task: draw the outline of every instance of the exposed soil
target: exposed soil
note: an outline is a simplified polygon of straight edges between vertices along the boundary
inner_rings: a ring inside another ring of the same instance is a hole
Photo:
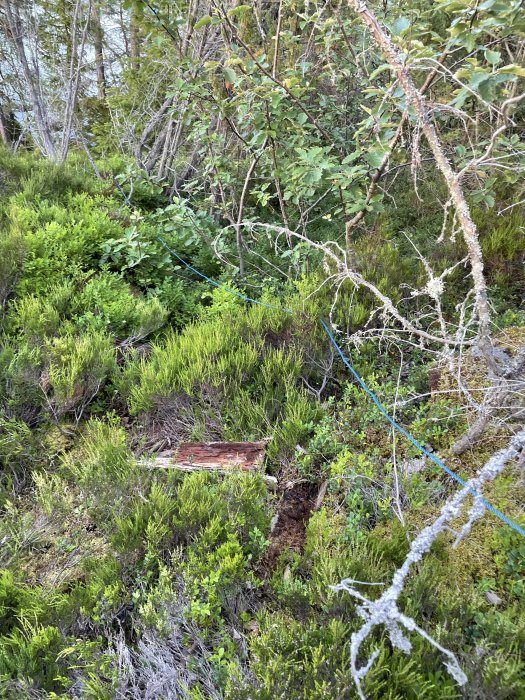
[[[265,576],[269,576],[275,567],[276,561],[283,550],[288,549],[301,554],[304,547],[306,526],[309,518],[315,507],[318,487],[308,483],[301,482],[292,485],[285,490],[278,511],[277,521],[270,536],[270,544],[261,563],[261,568]]]

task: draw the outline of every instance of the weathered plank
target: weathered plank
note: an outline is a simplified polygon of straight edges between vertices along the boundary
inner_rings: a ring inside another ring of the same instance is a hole
[[[224,473],[235,471],[251,471],[260,473],[263,479],[273,488],[277,485],[277,478],[261,473],[264,465],[264,458],[268,439],[255,442],[222,442],[200,443],[182,443],[177,449],[164,451],[156,455],[153,460],[141,460],[142,464],[151,468],[172,469],[189,472],[203,470]]]
[[[262,440],[257,442],[222,442],[200,443],[183,443],[170,455],[163,453],[159,456],[171,456],[174,463],[213,468],[226,468],[233,467],[245,470],[252,470],[263,464],[267,440]]]

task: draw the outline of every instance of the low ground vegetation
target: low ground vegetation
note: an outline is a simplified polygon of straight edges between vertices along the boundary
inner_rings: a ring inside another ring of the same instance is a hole
[[[329,588],[342,578],[385,584],[404,559],[414,535],[430,522],[456,485],[393,432],[369,400],[335,360],[316,318],[330,315],[339,327],[357,329],[372,307],[367,295],[331,310],[331,298],[314,272],[285,283],[269,280],[258,293],[259,300],[293,312],[243,302],[180,268],[155,237],[159,220],[174,213],[136,204],[133,216],[108,180],[95,180],[79,157],[48,176],[48,165],[30,155],[2,156],[10,172],[0,203],[2,301],[0,365],[0,507],[0,687],[4,698],[120,698],[165,697],[246,699],[353,697],[347,644],[361,623],[351,599]],[[489,515],[454,549],[452,533],[443,533],[411,577],[402,597],[405,613],[416,617],[437,640],[456,654],[469,679],[468,691],[461,691],[423,640],[416,638],[410,659],[378,637],[381,654],[363,684],[369,698],[477,698],[491,700],[521,697],[525,680],[524,547],[521,537]],[[429,383],[429,356],[417,348],[403,354],[387,343],[379,360],[375,344],[367,341],[351,351],[352,362],[399,422],[468,479],[501,440],[496,429],[475,451],[454,459],[449,449],[467,425],[465,409],[448,390],[446,370]],[[180,473],[148,468],[147,458],[159,441],[166,440],[269,440],[266,469],[279,478],[279,490],[272,493],[257,474]],[[521,315],[514,301],[521,279],[522,246],[503,233],[517,224],[513,213],[481,238],[490,255],[489,275],[499,291],[495,299],[502,328],[500,346],[516,341]],[[385,290],[421,273],[397,264],[401,243],[392,232],[392,217],[384,215],[379,250],[371,237],[356,240],[356,251]],[[485,498],[520,522],[520,472],[514,466],[486,490]],[[275,547],[272,519],[283,507],[283,493],[305,485],[294,501],[303,514],[287,513],[293,526]],[[192,240],[184,251],[191,263],[231,285],[236,283]],[[184,226],[163,235],[181,251]],[[465,370],[476,376],[476,358],[469,358]],[[175,213],[183,222],[188,209],[181,202]],[[314,505],[322,485],[325,499]],[[355,293],[342,287],[342,299]]]

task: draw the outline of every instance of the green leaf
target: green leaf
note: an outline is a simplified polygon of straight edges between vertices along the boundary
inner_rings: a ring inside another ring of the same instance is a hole
[[[520,66],[516,64],[510,64],[498,69],[497,73],[501,74],[509,74],[516,75],[520,77],[525,77],[525,66]]]
[[[383,72],[391,70],[391,66],[389,64],[385,63],[380,66],[373,71],[369,76],[369,80],[372,81]]]
[[[212,17],[209,15],[205,15],[198,21],[196,23],[194,27],[195,30],[198,30],[212,22]]]
[[[296,118],[296,122],[300,125],[301,125],[305,124],[308,118],[306,114],[303,112],[302,112],[298,114]]]
[[[345,165],[350,163],[354,161],[361,155],[361,151],[354,151],[348,155],[343,159],[342,164]]]
[[[500,62],[501,58],[501,53],[502,52],[489,50],[488,49],[484,51],[485,59],[486,59],[488,63],[492,65],[496,65]]]
[[[490,73],[486,71],[477,71],[472,74],[469,82],[469,86],[474,89],[478,89],[481,84],[485,81],[490,78]]]
[[[495,99],[496,95],[495,90],[495,81],[488,79],[486,79],[479,84],[478,89],[479,93],[483,99],[489,102]]]
[[[367,161],[372,168],[379,168],[383,160],[384,152],[378,151],[370,151],[365,157]]]
[[[392,33],[395,35],[400,35],[406,31],[410,26],[411,24],[409,19],[405,17],[399,17],[393,22],[392,27]]]
[[[235,16],[243,14],[251,10],[251,9],[250,5],[240,5],[238,6],[230,9],[227,13],[228,17],[235,17]]]
[[[225,67],[223,70],[225,80],[227,83],[234,84],[237,78],[235,71],[231,68]]]

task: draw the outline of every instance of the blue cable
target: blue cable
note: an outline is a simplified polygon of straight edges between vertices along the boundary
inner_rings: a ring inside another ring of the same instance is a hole
[[[494,507],[470,487],[461,477],[456,474],[434,455],[427,450],[409,433],[394,420],[384,408],[375,394],[367,385],[347,359],[324,320],[319,319],[330,341],[337,351],[343,362],[350,371],[362,388],[370,397],[379,410],[398,432],[402,434],[422,453],[448,474],[452,478],[482,503],[484,507],[520,534],[525,537],[525,530]],[[158,240],[173,256],[194,273],[214,286],[222,289],[246,301],[257,304],[270,309],[282,311],[289,314],[294,313],[289,309],[283,308],[256,300],[242,294],[210,278],[189,264],[167,245],[160,236],[156,236]]]
[[[262,302],[244,295],[210,278],[195,268],[182,258],[166,244],[164,240],[159,236],[157,236],[157,240],[178,260],[190,270],[194,273],[214,286],[223,289],[233,295],[244,300],[270,309],[282,311],[288,313],[292,313],[291,310]]]

